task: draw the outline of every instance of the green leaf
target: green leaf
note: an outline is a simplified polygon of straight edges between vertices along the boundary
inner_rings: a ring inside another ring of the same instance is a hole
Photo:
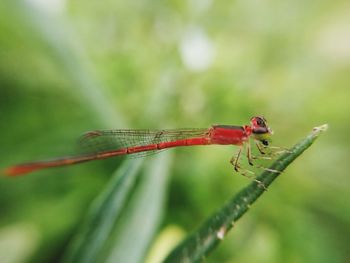
[[[266,171],[256,178],[262,183],[253,182],[243,189],[236,195],[224,206],[207,220],[202,226],[179,245],[168,255],[164,262],[196,262],[203,259],[217,246],[234,224],[265,191],[261,184],[261,183],[267,188],[280,175],[277,173]],[[281,171],[281,172],[310,146],[321,133],[327,129],[327,124],[319,127],[314,128],[312,132],[304,139],[297,144],[289,151],[285,153],[269,167],[271,169]]]
[[[104,262],[141,262],[146,253],[148,248],[159,225],[163,214],[168,179],[169,175],[168,170],[170,158],[169,154],[163,154],[149,162],[148,169],[143,173],[141,178],[137,179],[140,173],[139,169],[141,163],[140,159],[126,161],[113,177],[103,193],[93,202],[86,219],[77,235],[77,236],[64,258],[64,262],[100,262],[102,257]]]
[[[143,262],[148,249],[159,226],[163,215],[167,189],[167,184],[170,173],[169,174],[170,157],[169,153],[163,153],[149,163],[148,168],[142,176],[140,181],[131,199],[123,213],[121,220],[118,221],[115,230],[112,235],[111,245],[108,250],[107,256],[98,262],[126,262],[130,263],[137,262]]]
[[[115,222],[120,215],[129,194],[135,184],[141,162],[140,158],[135,160],[127,160],[117,171],[114,175],[104,191],[100,194],[92,204],[86,219],[76,237],[76,238],[65,256],[64,261],[67,262],[95,262],[97,257],[104,246],[113,228]]]

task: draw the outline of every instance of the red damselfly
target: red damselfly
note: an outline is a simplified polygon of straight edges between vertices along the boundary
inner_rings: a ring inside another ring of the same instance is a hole
[[[237,145],[239,148],[237,155],[230,160],[237,172],[240,168],[239,162],[243,148],[246,147],[246,153],[249,164],[253,165],[253,157],[251,152],[250,139],[254,140],[259,151],[263,154],[265,149],[269,144],[269,138],[273,134],[264,117],[257,116],[250,119],[250,125],[239,126],[221,125],[215,125],[206,129],[185,129],[163,130],[132,130],[128,129],[120,130],[100,130],[88,132],[81,137],[80,142],[81,147],[90,149],[86,153],[48,160],[31,162],[15,165],[6,169],[5,174],[12,176],[20,175],[46,168],[56,167],[70,165],[95,160],[104,159],[117,156],[131,155],[135,156],[151,154],[165,149],[184,146],[207,145]]]

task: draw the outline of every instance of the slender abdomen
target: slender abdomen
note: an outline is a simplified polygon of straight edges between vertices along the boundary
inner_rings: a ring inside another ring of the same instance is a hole
[[[116,156],[134,154],[142,152],[155,151],[175,147],[197,145],[204,145],[209,144],[209,137],[198,137],[196,138],[192,138],[179,140],[168,142],[163,142],[155,144],[144,145],[125,148],[102,152],[79,156],[71,156],[44,161],[40,161],[20,164],[7,168],[4,172],[6,175],[11,176],[23,175],[28,173],[46,168],[50,168],[71,165],[94,160],[99,160],[108,158]]]

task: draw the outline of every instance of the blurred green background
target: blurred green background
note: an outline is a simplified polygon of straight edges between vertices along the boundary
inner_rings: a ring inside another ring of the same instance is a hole
[[[18,162],[64,155],[74,151],[77,136],[88,130],[111,128],[163,128],[208,127],[213,124],[246,125],[251,116],[264,114],[274,131],[273,144],[290,147],[317,125],[329,123],[330,129],[271,186],[269,190],[235,226],[219,247],[207,258],[206,262],[350,262],[349,146],[350,58],[350,2],[345,0],[331,1],[214,1],[210,0],[126,1],[5,0],[0,2],[0,151],[1,169]],[[106,186],[121,159],[116,159],[42,171],[24,177],[0,179],[0,262],[59,262],[91,203]],[[167,168],[170,178],[161,191],[165,191],[163,216],[145,257],[150,262],[156,262],[173,245],[191,232],[249,181],[233,172],[229,160],[237,148],[229,146],[209,146],[172,150]],[[159,157],[147,157],[145,163]]]

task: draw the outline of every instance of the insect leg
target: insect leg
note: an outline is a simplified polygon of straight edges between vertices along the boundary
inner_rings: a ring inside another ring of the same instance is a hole
[[[237,171],[238,173],[239,167],[239,161],[242,150],[242,146],[241,145],[236,155],[236,157],[232,157],[230,161],[230,162],[234,167],[235,171]]]
[[[252,159],[253,161],[251,150],[251,146],[249,141],[248,140],[246,148],[247,150],[247,155],[248,163],[252,166],[253,166],[253,162]]]

